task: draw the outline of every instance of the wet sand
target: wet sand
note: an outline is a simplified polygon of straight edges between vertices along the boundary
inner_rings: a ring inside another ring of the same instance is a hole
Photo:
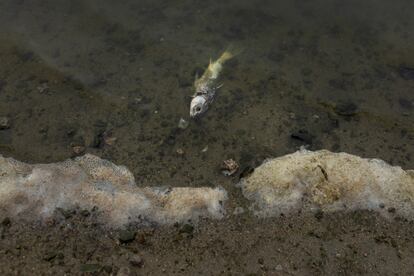
[[[238,177],[224,177],[219,170],[222,161],[231,158],[240,162],[241,170],[259,165],[264,159],[290,153],[307,144],[311,150],[326,149],[346,152],[364,157],[378,158],[407,169],[414,169],[414,80],[401,73],[401,66],[414,67],[413,4],[409,1],[315,1],[256,1],[212,3],[204,1],[125,1],[121,4],[104,1],[1,1],[0,7],[0,115],[10,118],[10,126],[0,131],[0,153],[30,163],[60,161],[75,156],[74,147],[126,166],[132,171],[139,186],[223,186],[229,193],[228,209],[247,205],[237,187]],[[110,232],[79,214],[66,219],[61,217],[49,226],[22,224],[5,218],[1,227],[1,274],[52,274],[68,270],[69,274],[81,274],[87,264],[98,264],[95,274],[115,272],[127,266],[132,274],[192,274],[198,272],[205,274],[308,274],[408,274],[412,273],[412,223],[399,219],[385,220],[372,213],[358,212],[347,214],[337,213],[317,219],[307,215],[261,220],[246,214],[241,217],[201,223],[193,234],[179,233],[182,227],[150,227],[143,241],[139,237],[144,230],[133,228],[138,234],[135,240],[126,245],[117,244],[119,231]],[[245,48],[244,53],[224,67],[223,85],[207,115],[184,130],[177,129],[179,118],[188,119],[189,99],[195,74],[206,67],[210,58],[216,58],[230,43]],[[132,253],[143,258],[143,265],[132,265],[129,259]],[[101,142],[106,135],[117,139],[110,145]]]

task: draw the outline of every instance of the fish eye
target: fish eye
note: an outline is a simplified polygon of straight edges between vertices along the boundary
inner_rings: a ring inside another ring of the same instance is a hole
[[[201,111],[201,107],[196,107],[196,111],[198,112]]]

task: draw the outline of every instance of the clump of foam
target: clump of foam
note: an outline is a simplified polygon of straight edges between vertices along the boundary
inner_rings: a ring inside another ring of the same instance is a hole
[[[30,219],[46,218],[52,216],[57,208],[70,209],[74,208],[89,209],[98,207],[103,221],[115,226],[119,226],[127,223],[145,220],[158,223],[167,223],[182,222],[190,219],[195,220],[201,217],[221,218],[224,213],[223,203],[228,198],[225,189],[204,187],[198,188],[141,188],[136,186],[132,173],[125,166],[117,166],[109,161],[101,159],[93,155],[87,154],[72,160],[67,160],[59,163],[31,165],[17,161],[11,158],[5,158],[0,155],[0,216],[13,216]]]
[[[250,200],[254,201],[252,208],[257,215],[270,216],[289,213],[300,209],[309,210],[321,209],[325,211],[351,210],[360,209],[376,210],[386,216],[390,207],[399,214],[408,218],[414,218],[414,170],[405,171],[399,167],[392,166],[379,159],[366,159],[345,153],[334,153],[324,150],[312,152],[312,151],[301,150],[292,154],[266,161],[249,176],[242,180],[239,184],[245,197]]]

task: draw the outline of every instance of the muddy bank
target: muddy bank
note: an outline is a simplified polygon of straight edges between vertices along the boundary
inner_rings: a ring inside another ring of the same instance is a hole
[[[180,224],[172,227],[143,228],[138,230],[130,229],[132,233],[114,232],[101,232],[91,220],[80,213],[74,214],[63,223],[42,227],[30,224],[23,225],[10,221],[1,223],[0,260],[3,264],[0,268],[2,275],[28,274],[32,275],[42,271],[46,275],[67,274],[76,275],[91,273],[101,275],[126,275],[161,275],[192,275],[200,273],[204,275],[322,275],[376,274],[387,275],[395,273],[409,275],[414,269],[411,259],[414,257],[413,224],[400,218],[386,220],[374,213],[357,211],[345,213],[337,212],[328,214],[322,213],[316,216],[297,214],[287,217],[258,220],[246,214],[219,222],[203,221],[195,228]]]

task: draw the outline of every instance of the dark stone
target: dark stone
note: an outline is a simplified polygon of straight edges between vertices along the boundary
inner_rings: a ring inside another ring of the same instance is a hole
[[[88,217],[90,214],[91,213],[87,210],[85,209],[81,211],[80,214],[85,217]]]
[[[173,135],[169,135],[165,141],[166,144],[170,145],[174,145],[175,143],[175,136]]]
[[[405,79],[406,80],[414,80],[414,68],[401,65],[398,70],[401,77]]]
[[[388,210],[389,213],[395,213],[396,212],[396,208],[392,207],[389,207]]]
[[[111,265],[105,265],[104,264],[103,269],[106,273],[111,274],[112,270],[113,270]]]
[[[11,221],[9,217],[5,217],[7,218],[4,218],[1,224],[3,225],[1,226],[8,227],[11,225]]]
[[[191,224],[184,224],[179,231],[181,233],[183,233],[191,235],[193,234],[194,228]]]
[[[311,145],[314,138],[314,136],[307,131],[302,129],[303,130],[298,130],[298,131],[291,134],[291,138],[297,140],[304,142],[307,144]]]
[[[98,130],[97,134],[96,134],[91,146],[95,148],[102,149],[107,143],[106,144],[106,139],[112,136],[112,132],[110,131],[106,131]]]
[[[344,103],[339,103],[339,104],[335,106],[334,110],[338,115],[345,116],[353,116],[357,115],[358,111],[358,106],[355,104],[351,102],[346,102]]]
[[[402,108],[407,109],[412,109],[414,106],[414,102],[403,98],[399,98],[399,103]]]
[[[131,265],[138,267],[142,267],[143,263],[143,259],[138,255],[134,255],[130,257],[129,261]]]
[[[126,230],[121,230],[119,234],[119,241],[122,243],[127,243],[132,242],[135,238],[136,233],[132,231]]]
[[[0,117],[0,130],[9,129],[10,127],[10,121],[8,117]]]
[[[56,209],[63,215],[65,219],[68,219],[72,217],[75,213],[75,212],[76,211],[72,210],[65,209],[59,208]]]
[[[322,210],[318,210],[314,215],[314,216],[317,220],[321,220],[322,219],[324,214]]]
[[[57,253],[53,251],[49,252],[48,252],[44,254],[42,258],[44,259],[42,260],[48,261],[52,261],[57,255]]]

